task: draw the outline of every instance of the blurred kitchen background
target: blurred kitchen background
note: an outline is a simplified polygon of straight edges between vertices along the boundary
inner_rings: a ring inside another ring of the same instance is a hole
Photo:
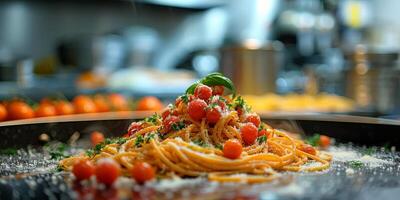
[[[117,92],[130,97],[156,96],[166,103],[184,91],[187,86],[200,77],[218,70],[233,79],[239,90],[257,111],[311,111],[372,116],[394,116],[400,113],[400,73],[399,65],[400,41],[400,1],[392,0],[195,0],[1,0],[0,5],[0,99],[7,99],[16,96],[37,100],[60,92],[69,99],[79,94],[88,94]]]

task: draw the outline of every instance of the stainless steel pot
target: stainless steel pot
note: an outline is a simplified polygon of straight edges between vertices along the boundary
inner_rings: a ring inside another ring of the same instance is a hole
[[[275,92],[276,88],[276,81],[278,74],[278,72],[282,64],[283,52],[283,45],[279,42],[275,41],[261,46],[253,45],[250,43],[246,43],[236,46],[228,46],[221,49],[221,71],[227,76],[232,79],[238,90],[241,94],[250,94],[257,95],[264,94],[268,92]]]

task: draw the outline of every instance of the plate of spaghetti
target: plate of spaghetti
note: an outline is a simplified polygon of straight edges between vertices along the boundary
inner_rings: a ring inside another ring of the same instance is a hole
[[[212,73],[190,86],[183,95],[178,97],[174,103],[169,105],[162,113],[150,116],[141,121],[133,122],[125,135],[117,138],[108,139],[83,153],[61,160],[58,165],[62,170],[72,172],[77,180],[85,180],[95,175],[97,181],[106,185],[110,185],[121,176],[130,177],[140,184],[150,181],[155,181],[162,179],[203,177],[209,181],[218,182],[232,182],[261,183],[273,180],[289,171],[306,171],[310,172],[328,169],[332,158],[329,154],[310,145],[292,134],[282,130],[275,129],[268,124],[261,121],[259,115],[252,111],[250,106],[238,95],[231,80],[218,73]]]

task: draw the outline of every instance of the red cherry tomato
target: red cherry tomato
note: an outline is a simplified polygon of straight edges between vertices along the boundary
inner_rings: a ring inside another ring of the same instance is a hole
[[[77,180],[84,180],[88,179],[93,175],[95,174],[95,167],[87,160],[83,159],[78,161],[73,165],[73,167],[72,171]]]
[[[200,85],[197,86],[194,92],[194,96],[204,100],[208,100],[212,95],[212,89],[209,87],[205,85],[200,84]]]
[[[128,133],[126,133],[130,136],[132,135],[141,129],[142,129],[142,124],[143,126],[142,122],[132,122],[129,127],[128,129]]]
[[[239,158],[242,152],[242,145],[239,141],[235,140],[227,140],[224,144],[223,149],[223,153],[224,157],[228,158],[233,159]]]
[[[95,131],[91,133],[90,137],[92,145],[95,146],[100,143],[104,142],[104,136],[101,132]]]
[[[171,115],[171,112],[169,108],[167,108],[167,109],[163,111],[161,115],[163,120],[164,120],[169,116]]]
[[[258,132],[258,137],[265,135],[268,139],[270,136],[270,132],[266,131],[268,130],[263,129],[259,131]]]
[[[261,122],[260,117],[256,114],[253,114],[249,115],[246,119],[247,122],[249,122],[253,123],[256,127],[260,127],[259,126]]]
[[[206,110],[207,104],[204,100],[198,99],[191,101],[188,106],[188,113],[190,117],[194,120],[200,120],[206,116]]]
[[[131,176],[139,183],[143,183],[150,180],[154,179],[155,175],[155,171],[153,167],[149,164],[145,162],[139,162],[135,164],[131,171]]]
[[[171,126],[176,123],[179,122],[179,117],[171,115],[172,116],[167,117],[163,122],[164,130],[168,132],[170,129],[171,131]]]
[[[215,108],[211,108],[207,109],[206,113],[206,117],[207,121],[211,124],[216,124],[218,122],[222,115],[219,107],[213,107]]]
[[[318,143],[320,147],[321,146],[322,148],[326,148],[330,146],[331,140],[330,142],[330,137],[324,135],[320,135],[320,138]]]
[[[238,116],[239,116],[243,115],[244,111],[244,109],[239,107],[239,108],[236,109],[238,114]]]
[[[306,144],[302,144],[299,148],[299,150],[312,155],[316,155],[316,152],[315,148],[310,145]]]
[[[253,124],[249,122],[242,126],[241,130],[240,128],[241,135],[243,140],[246,145],[250,145],[254,143],[258,135],[258,131],[257,127]]]
[[[103,158],[98,161],[95,169],[95,173],[97,181],[106,185],[112,185],[118,177],[120,173],[120,168],[119,164],[114,161],[113,159],[107,158]]]
[[[216,85],[218,86],[213,86],[212,89],[213,92],[211,93],[214,95],[222,95],[224,92],[224,86],[220,85]]]

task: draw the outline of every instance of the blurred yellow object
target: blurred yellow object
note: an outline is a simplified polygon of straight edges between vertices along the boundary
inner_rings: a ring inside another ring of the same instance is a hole
[[[101,74],[89,71],[90,72],[87,72],[80,74],[76,81],[77,86],[81,88],[90,89],[100,88],[105,86],[106,84],[106,79],[107,77]]]
[[[56,72],[56,68],[58,63],[57,59],[53,56],[49,56],[38,60],[35,64],[34,68],[34,72],[35,74],[44,75],[48,75],[53,74]]]
[[[354,102],[348,98],[330,94],[319,94],[315,95],[297,94],[280,95],[272,94],[267,94],[259,96],[251,95],[242,96],[252,107],[254,111],[274,111],[297,112],[302,112],[306,111],[317,112],[346,112],[354,110]]]

